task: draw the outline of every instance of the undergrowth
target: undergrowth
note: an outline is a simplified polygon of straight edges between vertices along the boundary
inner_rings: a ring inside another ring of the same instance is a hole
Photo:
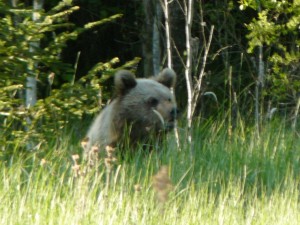
[[[126,158],[118,157],[117,149],[110,153],[116,155],[117,161],[112,160],[113,156],[99,159],[96,167],[90,168],[82,162],[80,141],[70,139],[70,135],[61,138],[60,142],[52,145],[51,149],[41,149],[35,152],[15,155],[1,161],[0,212],[0,224],[300,224],[299,203],[300,141],[296,134],[282,123],[270,123],[261,130],[259,136],[255,128],[244,126],[229,132],[225,123],[217,122],[200,123],[194,131],[192,148],[186,143],[184,129],[179,129],[181,149],[177,148],[172,133],[160,148],[145,154],[139,148],[133,157]]]

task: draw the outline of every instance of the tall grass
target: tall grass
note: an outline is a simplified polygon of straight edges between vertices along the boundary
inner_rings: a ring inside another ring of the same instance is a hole
[[[113,166],[108,180],[104,159],[100,159],[98,167],[85,171],[83,162],[77,161],[81,174],[76,173],[72,155],[81,152],[79,143],[72,141],[67,137],[46,154],[39,152],[23,155],[15,156],[9,160],[1,162],[0,211],[0,224],[296,224],[300,224],[299,205],[300,141],[298,137],[282,123],[275,123],[267,125],[261,132],[258,139],[255,128],[244,127],[236,130],[229,134],[225,123],[220,122],[211,122],[197,127],[194,132],[194,153],[191,157],[188,145],[184,147],[185,135],[182,131],[181,138],[182,150],[178,151],[172,137],[167,140],[159,151],[155,150],[148,154],[143,154],[140,150],[132,157],[125,160],[121,159]],[[167,198],[162,202],[157,196],[160,189],[154,187],[153,178],[163,165],[167,165],[170,186]]]

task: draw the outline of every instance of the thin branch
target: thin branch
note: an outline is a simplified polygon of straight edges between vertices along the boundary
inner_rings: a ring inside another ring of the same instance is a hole
[[[172,68],[172,59],[171,42],[170,28],[169,13],[169,4],[171,3],[167,1],[169,0],[164,0],[164,2],[160,1],[161,3],[162,8],[164,13],[165,19],[165,23],[166,41],[167,59],[168,63],[167,63],[169,68]]]
[[[212,40],[214,30],[214,26],[212,26],[210,30],[209,40],[208,41],[207,46],[205,46],[205,50],[203,58],[203,61],[201,69],[196,85],[194,89],[193,98],[193,103],[191,115],[193,116],[197,104],[197,100],[198,100],[201,88],[202,82],[204,75],[207,59],[210,47]]]
[[[183,58],[180,54],[179,50],[178,50],[176,45],[174,41],[172,39],[172,45],[177,55],[180,60],[181,64],[184,68],[186,67],[185,62],[184,63]]]

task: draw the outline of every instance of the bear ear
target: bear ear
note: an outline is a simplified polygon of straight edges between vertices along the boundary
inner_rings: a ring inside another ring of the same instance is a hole
[[[116,94],[121,95],[125,94],[127,90],[128,90],[136,86],[137,83],[134,74],[127,70],[120,70],[115,74],[114,81]]]
[[[169,88],[174,87],[176,82],[176,74],[173,70],[169,68],[164,68],[166,69],[162,70],[160,74],[156,77],[154,77],[154,81],[155,80],[160,83],[164,85]]]

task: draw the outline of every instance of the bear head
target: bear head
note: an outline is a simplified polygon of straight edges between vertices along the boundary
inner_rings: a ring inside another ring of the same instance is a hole
[[[130,134],[132,138],[136,139],[150,132],[156,133],[163,130],[169,130],[173,128],[177,113],[177,109],[175,100],[170,88],[174,87],[176,80],[176,74],[172,69],[166,68],[157,76],[148,79],[144,78],[136,79],[134,75],[130,71],[122,70],[116,73],[114,82],[115,84],[115,98],[118,115],[118,121],[126,121],[126,123],[131,125],[131,129]]]
[[[174,125],[177,113],[176,102],[170,88],[174,87],[176,80],[176,73],[171,69],[166,68],[157,76],[148,79],[144,78],[137,79],[130,71],[124,70],[117,72],[114,78],[115,90],[114,97],[110,103],[101,111],[92,124],[86,136],[88,141],[85,151],[85,157],[91,161],[95,156],[92,146],[97,146],[100,152],[107,146],[114,147],[126,140],[128,140],[127,135],[129,135],[130,145],[141,141],[145,141],[151,134],[156,135],[156,140],[160,140],[160,134],[164,131],[170,130]]]

